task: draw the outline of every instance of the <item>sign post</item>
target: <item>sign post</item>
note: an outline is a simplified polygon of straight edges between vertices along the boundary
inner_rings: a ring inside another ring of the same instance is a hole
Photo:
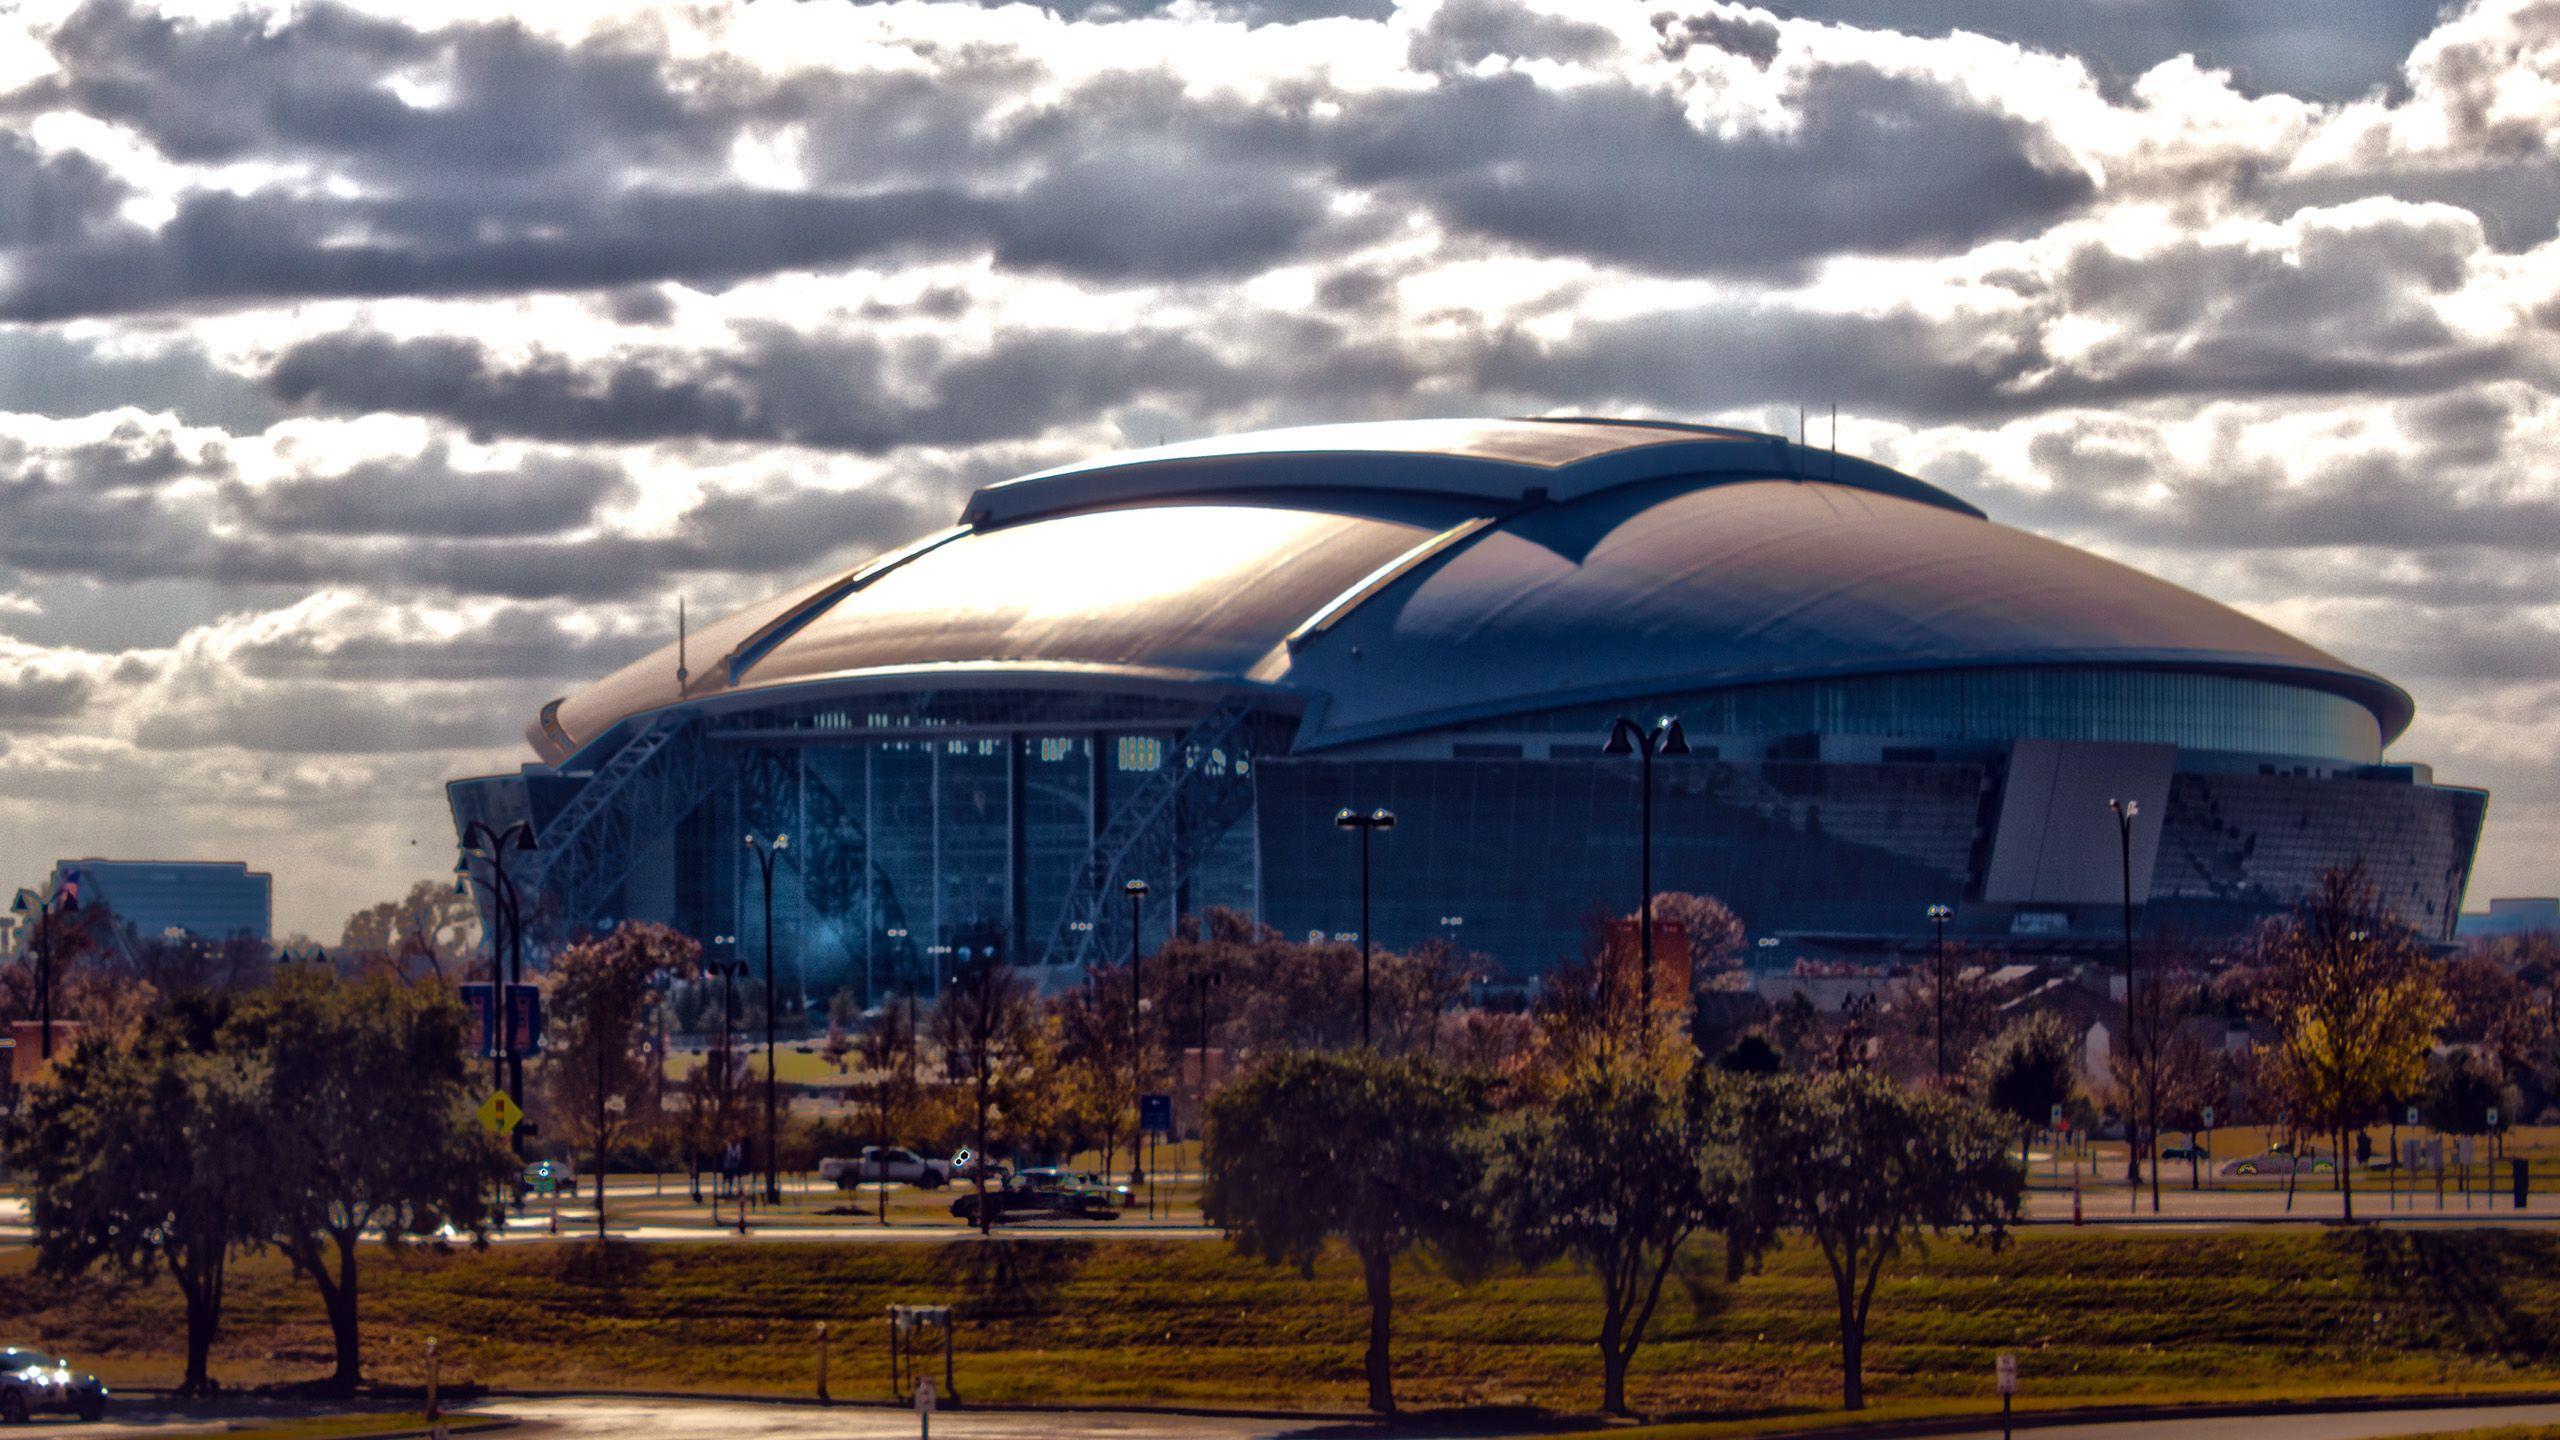
[[[919,1377],[914,1392],[914,1405],[920,1420],[920,1434],[923,1440],[930,1440],[930,1420],[936,1408],[936,1395],[933,1383],[928,1377]]]
[[[2002,1403],[2004,1440],[2008,1440],[2011,1435],[2012,1402],[2017,1383],[2017,1369],[2015,1356],[2011,1353],[2000,1353],[1996,1360],[1996,1380]]]
[[[1171,1135],[1173,1127],[1171,1094],[1147,1094],[1140,1097],[1140,1129],[1151,1145],[1155,1137]],[[1155,1164],[1148,1165],[1148,1210],[1150,1220],[1156,1217]]]
[[[2200,1118],[2203,1130],[2202,1145],[2203,1154],[2201,1164],[2204,1175],[2210,1181],[2214,1175],[2213,1147],[2211,1142],[2215,1121],[2215,1110],[2212,1105],[2202,1106]]]

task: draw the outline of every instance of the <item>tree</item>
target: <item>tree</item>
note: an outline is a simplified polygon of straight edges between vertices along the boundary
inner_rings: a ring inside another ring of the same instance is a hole
[[[2425,1059],[2447,1010],[2425,947],[2410,928],[2382,905],[2376,888],[2360,864],[2323,873],[2313,891],[2264,941],[2267,970],[2262,1000],[2278,1027],[2276,1062],[2284,1089],[2300,1107],[2295,1119],[2308,1129],[2334,1137],[2344,1219],[2353,1220],[2353,1187],[2346,1133],[2364,1124],[2382,1103],[2416,1090]]]
[[[1568,1255],[1590,1266],[1601,1284],[1602,1318],[1597,1343],[1603,1363],[1603,1409],[1626,1415],[1625,1373],[1644,1338],[1670,1269],[1685,1244],[1702,1228],[1726,1228],[1731,1210],[1717,1177],[1722,1169],[1709,1129],[1713,1107],[1704,1070],[1673,1077],[1639,1067],[1591,1067],[1570,1076],[1552,1099],[1507,1117],[1489,1136],[1483,1191],[1495,1231],[1526,1265]]]
[[[1413,1246],[1462,1244],[1476,1169],[1464,1136],[1483,1112],[1481,1088],[1470,1079],[1420,1060],[1344,1051],[1282,1054],[1219,1093],[1208,1109],[1203,1210],[1246,1253],[1311,1274],[1329,1239],[1342,1238],[1359,1261],[1371,1313],[1366,1368],[1369,1407],[1384,1414],[1395,1410],[1390,1353],[1393,1263]]]
[[[1909,1079],[1927,1078],[1933,1083],[1953,1083],[1971,1068],[1976,1054],[1997,1032],[2000,1022],[1997,998],[1989,976],[1992,966],[1987,957],[1958,945],[1947,945],[1941,953],[1933,948],[1901,989],[1880,1027],[1885,1066],[1895,1075]],[[1942,1052],[1945,1060],[1945,1076],[1938,1071]]]
[[[1863,1351],[1875,1289],[1886,1265],[1931,1234],[1952,1231],[1997,1246],[2019,1215],[2024,1176],[1992,1118],[1976,1105],[1952,1095],[1905,1091],[1871,1070],[1853,1069],[1814,1079],[1780,1076],[1747,1082],[1735,1094],[1733,1125],[1741,1151],[1736,1230],[1758,1238],[1782,1229],[1803,1232],[1821,1249],[1832,1278],[1841,1346],[1843,1407],[1863,1409]]]
[[[391,1246],[449,1224],[480,1235],[495,1217],[492,1195],[515,1179],[512,1159],[471,1115],[477,1093],[465,1071],[467,1016],[450,988],[432,983],[406,984],[387,974],[345,984],[298,966],[237,1006],[223,1025],[217,1049],[244,1062],[255,1081],[253,1100],[271,1138],[257,1159],[249,1189],[272,1241],[319,1292],[336,1343],[331,1388],[349,1390],[360,1380],[359,1244],[369,1231]]]
[[[992,1230],[993,1210],[986,1201],[987,1164],[1002,1112],[1028,1079],[1029,1061],[1038,1044],[1038,1017],[1027,982],[990,950],[959,966],[933,1015],[938,1037],[948,1064],[959,1066],[969,1097],[977,1224],[982,1234]]]
[[[382,957],[406,977],[416,965],[440,980],[461,979],[481,941],[479,911],[470,897],[455,890],[451,881],[418,880],[402,900],[383,902],[351,915],[342,929],[341,945],[362,955]]]
[[[700,955],[699,943],[669,927],[647,922],[624,922],[608,936],[575,944],[560,952],[551,965],[549,1059],[554,1112],[573,1142],[589,1148],[595,1156],[592,1177],[599,1242],[608,1235],[605,1193],[610,1147],[621,1137],[649,1126],[656,1115],[661,1073],[639,1044],[659,995],[656,983],[660,975],[691,975]]]
[[[129,1049],[99,1035],[85,1039],[32,1095],[11,1139],[9,1160],[27,1188],[39,1272],[66,1278],[100,1269],[122,1279],[145,1283],[165,1269],[184,1297],[186,1358],[181,1395],[209,1393],[208,1351],[220,1328],[229,1255],[261,1237],[252,1201],[259,1139],[265,1129],[248,1075],[215,1047],[226,1002],[188,997],[147,1020]]]
[[[2077,1088],[2079,1046],[2067,1027],[2053,1014],[2037,1013],[2012,1023],[1975,1056],[1974,1091],[1990,1109],[2015,1121],[2020,1131],[2022,1164],[2033,1128],[2050,1122],[2056,1108],[2070,1106]]]
[[[2111,1049],[2108,1066],[2125,1106],[2131,1163],[2138,1181],[2145,1139],[2153,1153],[2149,1172],[2153,1214],[2160,1212],[2159,1140],[2164,1112],[2169,1109],[2182,1077],[2175,1073],[2182,1065],[2191,1073],[2195,1059],[2191,1048],[2182,1052],[2179,1043],[2184,1021],[2198,1003],[2194,990],[2174,977],[2157,955],[2151,964],[2138,971],[2129,990],[2122,1041]]]

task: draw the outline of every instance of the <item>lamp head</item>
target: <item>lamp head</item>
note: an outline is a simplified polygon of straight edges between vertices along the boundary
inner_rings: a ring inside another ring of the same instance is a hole
[[[1392,830],[1396,822],[1393,812],[1379,807],[1368,818],[1368,822],[1371,827],[1378,830]]]
[[[1669,756],[1685,756],[1691,753],[1684,731],[1677,717],[1665,717],[1660,728],[1661,739],[1657,753]]]
[[[777,852],[784,850],[788,847],[788,837],[787,833],[776,834],[772,847]]]
[[[1123,893],[1129,897],[1136,898],[1142,897],[1149,893],[1150,888],[1147,882],[1141,879],[1130,879],[1124,883]]]
[[[1635,747],[1630,735],[1637,732],[1637,727],[1628,719],[1621,717],[1612,722],[1603,753],[1608,756],[1623,757],[1635,753]]]
[[[29,902],[33,892],[21,888],[14,897],[11,905],[12,913],[23,914],[28,913],[31,907]]]
[[[1337,827],[1348,830],[1358,828],[1359,818],[1355,811],[1347,806],[1338,810],[1334,819]]]
[[[1942,903],[1929,905],[1926,914],[1933,921],[1943,922],[1951,917],[1953,912],[1951,907]]]

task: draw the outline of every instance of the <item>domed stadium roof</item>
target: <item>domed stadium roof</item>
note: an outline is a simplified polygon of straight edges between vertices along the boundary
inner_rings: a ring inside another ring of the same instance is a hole
[[[2254,676],[2344,695],[2373,710],[2386,741],[2406,727],[2413,707],[2398,687],[2225,606],[2130,568],[2004,525],[1938,488],[1878,465],[1750,432],[1656,422],[1545,419],[1421,421],[1306,427],[1143,450],[982,487],[952,528],[694,631],[681,690],[674,645],[544,709],[529,736],[554,764],[626,719],[679,703],[722,709],[867,690],[984,685],[1267,691],[1275,705],[1304,709],[1300,750],[1564,704],[1831,676],[2033,665],[2163,668]]]

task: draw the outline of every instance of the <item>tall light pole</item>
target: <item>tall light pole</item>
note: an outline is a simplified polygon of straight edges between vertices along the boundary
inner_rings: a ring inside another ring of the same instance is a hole
[[[503,922],[504,946],[492,946],[492,987],[498,1012],[499,1055],[493,1058],[493,1080],[503,1073],[502,1087],[521,1105],[524,1100],[523,1059],[516,1043],[513,996],[522,979],[523,897],[507,862],[510,851],[528,856],[537,849],[535,834],[529,822],[517,821],[500,830],[476,819],[465,827],[455,872],[465,881],[458,887],[467,893],[469,880],[479,878],[473,867],[476,860],[487,869],[483,882],[497,902],[496,913]],[[509,1134],[514,1155],[522,1159],[524,1133],[521,1126]]]
[[[1376,833],[1394,828],[1396,821],[1393,813],[1383,808],[1373,809],[1365,816],[1346,806],[1337,812],[1335,822],[1339,828],[1359,833],[1361,845],[1361,1043],[1364,1048],[1372,1047],[1372,889],[1371,880],[1372,838]]]
[[[1132,1052],[1131,1061],[1131,1091],[1133,1112],[1141,1106],[1140,1093],[1143,1082],[1144,1051],[1141,923],[1144,899],[1150,891],[1147,881],[1132,878],[1124,883],[1123,892],[1130,902],[1131,918],[1130,960],[1132,991],[1130,1007]],[[1139,1135],[1133,1131],[1131,1183],[1133,1190],[1144,1183],[1144,1170],[1141,1158],[1143,1143]]]
[[[1641,768],[1640,787],[1640,948],[1642,1023],[1649,1037],[1653,1023],[1654,962],[1652,850],[1653,764],[1657,756],[1685,756],[1691,753],[1678,718],[1664,716],[1650,729],[1623,715],[1612,722],[1604,753],[1613,756],[1639,755]]]
[[[1935,1004],[1936,1075],[1940,1088],[1944,1090],[1947,1080],[1946,1010],[1948,976],[1945,934],[1947,923],[1953,913],[1952,907],[1939,902],[1928,907],[1927,915],[1935,928],[1935,951],[1933,981]]]
[[[49,1063],[53,1054],[53,971],[54,949],[51,933],[52,918],[56,915],[76,912],[79,906],[77,871],[71,871],[69,886],[50,885],[47,893],[22,888],[13,899],[12,910],[19,915],[34,914],[36,926],[40,1023],[40,1059]]]
[[[764,975],[767,992],[766,1035],[767,1076],[765,1089],[766,1149],[766,1198],[769,1205],[779,1205],[781,1198],[778,1180],[778,1084],[775,1013],[778,1001],[774,962],[773,923],[773,884],[775,864],[788,844],[787,834],[777,834],[768,845],[752,832],[744,837],[745,847],[758,863],[762,882]]]
[[[733,955],[729,958],[709,962],[709,968],[723,979],[722,1030],[715,1060],[719,1067],[719,1087],[714,1093],[725,1096],[735,1075],[734,1056],[735,982],[746,972],[747,963]],[[742,1235],[746,1233],[747,1186],[745,1177],[741,1174],[735,1199],[738,1213],[737,1230]],[[723,936],[714,940],[728,942],[734,949],[735,937]]]
[[[2137,801],[2111,798],[2107,803],[2115,818],[2119,832],[2122,887],[2122,960],[2125,978],[2126,1040],[2129,1047],[2134,1045],[2133,1029],[2136,1006],[2135,983],[2135,956],[2133,940],[2133,901],[2130,873],[2131,832],[2139,809]],[[2132,1116],[2133,1105],[2128,1101],[2128,1130],[2134,1132],[2128,1143],[2128,1184],[2140,1185],[2141,1175],[2138,1127]]]

